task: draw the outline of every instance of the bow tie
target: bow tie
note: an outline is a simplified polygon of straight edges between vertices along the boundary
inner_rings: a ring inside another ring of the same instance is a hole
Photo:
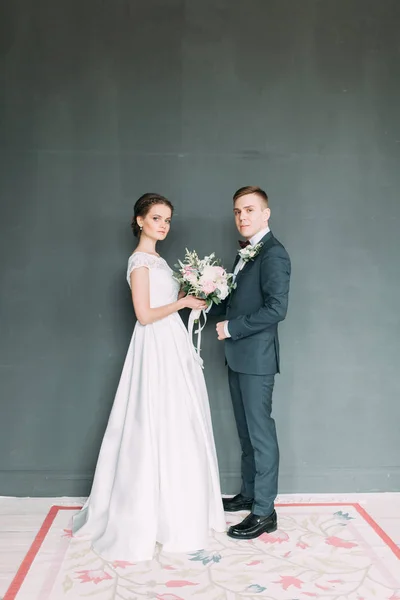
[[[246,248],[249,244],[250,246],[250,242],[247,239],[246,241],[239,240],[239,245],[241,249]]]

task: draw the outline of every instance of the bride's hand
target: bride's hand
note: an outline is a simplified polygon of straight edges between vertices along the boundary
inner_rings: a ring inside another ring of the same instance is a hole
[[[203,310],[207,308],[207,303],[203,300],[191,295],[190,295],[183,297],[182,302],[184,303],[184,307],[196,310]]]

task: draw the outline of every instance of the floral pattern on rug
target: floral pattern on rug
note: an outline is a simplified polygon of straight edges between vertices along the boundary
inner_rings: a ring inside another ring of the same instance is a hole
[[[278,508],[279,530],[250,541],[237,541],[219,533],[211,540],[208,548],[182,555],[164,554],[158,550],[153,560],[136,564],[123,560],[107,562],[93,552],[87,540],[72,537],[69,523],[71,514],[65,516],[65,525],[59,533],[60,543],[67,545],[63,557],[59,562],[57,574],[47,594],[41,594],[40,600],[77,599],[85,598],[103,600],[198,600],[295,600],[318,599],[341,600],[400,600],[400,562],[353,506],[337,508],[333,506],[287,506]],[[245,513],[227,514],[228,526],[241,520]]]

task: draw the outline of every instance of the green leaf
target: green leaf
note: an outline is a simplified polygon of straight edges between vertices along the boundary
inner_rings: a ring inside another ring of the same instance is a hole
[[[74,585],[73,580],[69,577],[71,576],[67,575],[62,585],[63,585],[63,587],[64,593],[68,592],[73,586]]]

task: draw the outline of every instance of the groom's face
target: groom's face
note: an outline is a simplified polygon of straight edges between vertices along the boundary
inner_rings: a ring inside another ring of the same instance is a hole
[[[270,215],[270,209],[268,208],[264,199],[254,192],[240,197],[235,201],[234,208],[235,223],[239,232],[244,238],[249,239],[268,226],[268,222]]]

